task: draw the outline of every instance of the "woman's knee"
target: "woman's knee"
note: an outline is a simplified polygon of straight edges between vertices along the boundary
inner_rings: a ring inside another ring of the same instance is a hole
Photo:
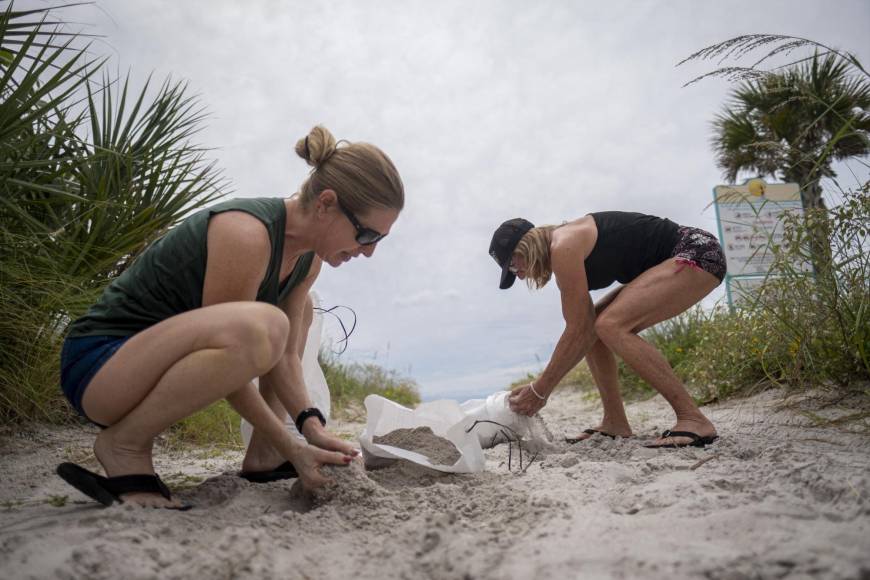
[[[228,325],[222,329],[222,340],[228,347],[237,352],[253,365],[257,373],[264,373],[271,369],[285,352],[289,330],[289,320],[285,313],[277,307],[262,303],[247,303],[240,306]]]
[[[621,335],[626,332],[621,323],[614,317],[610,315],[605,311],[597,317],[594,325],[594,329],[599,341],[604,347],[612,350]]]

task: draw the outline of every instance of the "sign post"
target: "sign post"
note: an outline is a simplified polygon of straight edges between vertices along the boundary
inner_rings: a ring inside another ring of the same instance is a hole
[[[794,183],[778,184],[769,184],[758,178],[749,180],[741,185],[717,185],[713,190],[717,222],[727,263],[726,292],[729,305],[732,309],[742,300],[750,296],[769,278],[776,277],[776,273],[771,271],[774,259],[771,246],[781,244],[783,237],[782,219],[785,213],[804,215],[799,185]],[[812,265],[807,261],[793,264],[796,270],[812,273]]]

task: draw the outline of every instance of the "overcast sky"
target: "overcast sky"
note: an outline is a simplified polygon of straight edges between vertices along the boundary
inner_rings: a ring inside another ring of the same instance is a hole
[[[856,53],[865,65],[870,63],[870,3],[866,1],[554,1],[284,1],[100,0],[97,5],[66,10],[65,18],[94,25],[83,30],[105,37],[94,49],[114,57],[115,66],[141,80],[149,74],[186,80],[212,114],[200,138],[231,180],[235,196],[290,196],[304,179],[308,168],[293,152],[293,144],[315,124],[324,124],[340,139],[374,142],[394,160],[406,187],[406,207],[391,233],[371,259],[359,259],[334,270],[326,266],[315,286],[327,305],[345,304],[357,311],[358,327],[342,360],[378,363],[416,379],[424,398],[469,398],[505,388],[514,379],[544,367],[563,328],[555,285],[534,294],[518,283],[509,292],[497,289],[498,269],[486,252],[494,228],[505,219],[522,216],[537,224],[556,223],[599,210],[641,211],[716,232],[711,189],[722,180],[709,148],[711,117],[721,108],[730,85],[714,79],[682,89],[682,84],[715,65],[707,63],[675,68],[675,64],[702,47],[745,33],[779,33],[806,37]],[[846,186],[855,182],[847,169],[840,172]]]

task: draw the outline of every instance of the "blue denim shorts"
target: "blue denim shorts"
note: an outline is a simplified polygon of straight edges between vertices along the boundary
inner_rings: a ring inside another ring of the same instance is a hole
[[[82,398],[86,388],[95,375],[116,351],[131,337],[127,336],[101,336],[70,337],[64,340],[61,356],[61,386],[64,394],[74,409],[82,416],[100,427],[105,427],[88,418],[81,406]]]

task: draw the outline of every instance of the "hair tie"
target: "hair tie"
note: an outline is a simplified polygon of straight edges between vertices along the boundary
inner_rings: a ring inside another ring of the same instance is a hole
[[[304,148],[306,160],[310,160],[311,152],[310,154],[309,143],[309,138],[310,137],[306,136],[304,142]]]

